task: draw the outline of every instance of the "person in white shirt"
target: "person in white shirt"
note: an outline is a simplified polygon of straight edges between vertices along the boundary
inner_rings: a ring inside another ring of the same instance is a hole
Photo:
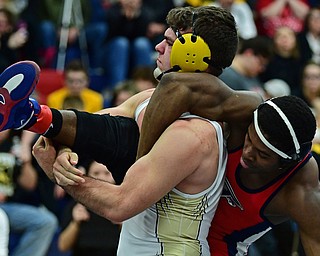
[[[231,13],[234,17],[237,25],[239,36],[240,38],[245,39],[249,39],[257,36],[257,29],[255,24],[254,19],[253,13],[250,7],[246,1],[232,0],[216,0],[213,4],[213,5],[221,7],[231,12]]]

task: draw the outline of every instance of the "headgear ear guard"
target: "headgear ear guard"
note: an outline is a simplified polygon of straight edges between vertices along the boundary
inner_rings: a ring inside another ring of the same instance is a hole
[[[211,53],[209,47],[205,41],[199,36],[195,35],[191,33],[185,33],[187,34],[180,35],[174,43],[172,47],[170,59],[172,68],[184,72],[200,72],[204,71],[208,68],[210,61]]]
[[[300,145],[297,138],[294,130],[289,120],[279,107],[271,100],[269,100],[262,104],[267,104],[274,108],[274,109],[279,115],[286,125],[289,131],[293,141],[294,147],[294,149],[286,153],[285,153],[272,145],[264,136],[261,131],[258,122],[258,112],[260,107],[257,108],[254,112],[254,127],[260,140],[270,149],[274,152],[278,154],[283,160],[296,161],[300,161],[309,152],[311,148],[312,142],[307,142]]]

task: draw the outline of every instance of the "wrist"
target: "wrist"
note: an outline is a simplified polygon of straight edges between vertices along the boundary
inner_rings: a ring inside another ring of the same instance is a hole
[[[72,223],[75,227],[79,227],[79,226],[81,222],[77,220],[72,219],[74,220],[71,221],[71,225]]]

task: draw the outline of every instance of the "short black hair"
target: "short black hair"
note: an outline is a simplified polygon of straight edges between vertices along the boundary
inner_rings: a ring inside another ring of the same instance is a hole
[[[300,145],[308,143],[310,146],[316,131],[316,121],[314,115],[308,105],[301,98],[291,95],[289,96],[285,96],[273,98],[272,100],[282,111],[286,115],[294,130],[298,141]],[[295,152],[295,148],[292,137],[287,126],[274,108],[266,103],[259,106],[258,124],[261,130],[264,135],[271,144],[286,154],[293,151]]]

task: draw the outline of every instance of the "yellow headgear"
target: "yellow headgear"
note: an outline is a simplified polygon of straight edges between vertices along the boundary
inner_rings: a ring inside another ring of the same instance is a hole
[[[181,72],[200,72],[204,71],[208,68],[208,64],[210,60],[211,54],[209,47],[205,41],[199,36],[195,35],[191,33],[187,33],[180,36],[174,43],[172,47],[170,59],[172,67],[179,67]]]

